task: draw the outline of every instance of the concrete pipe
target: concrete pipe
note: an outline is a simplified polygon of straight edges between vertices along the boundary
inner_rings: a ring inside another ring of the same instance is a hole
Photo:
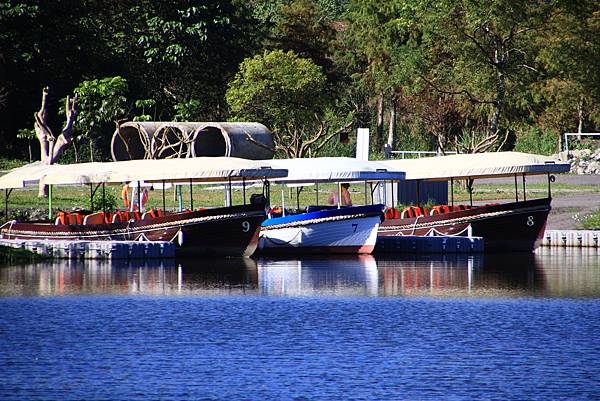
[[[191,137],[193,139],[192,156],[196,157],[203,156],[220,156],[235,157],[258,160],[263,159],[269,159],[273,157],[275,145],[272,134],[265,126],[259,123],[247,122],[234,123],[226,122],[208,122],[206,123],[189,123],[194,126]]]
[[[111,143],[111,152],[114,161],[118,161],[140,159],[148,158],[153,135],[162,123],[156,122],[126,122],[120,126],[120,128],[114,132]]]
[[[274,153],[274,142],[272,134],[265,126],[259,123],[245,122],[240,123],[218,122],[129,122],[122,125],[120,131],[115,131],[112,141],[112,153],[114,161],[149,158],[156,159],[162,158],[216,156],[237,157],[256,160],[272,158]]]
[[[193,147],[192,131],[191,127],[187,126],[188,123],[166,122],[160,125],[155,132],[152,139],[151,150],[151,158],[155,159],[176,158],[182,158],[193,157],[192,147]]]

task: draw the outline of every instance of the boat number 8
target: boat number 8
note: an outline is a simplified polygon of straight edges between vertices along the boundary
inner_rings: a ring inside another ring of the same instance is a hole
[[[527,219],[527,226],[531,226],[530,227],[534,225],[534,221],[533,216],[528,216]]]
[[[250,223],[247,221],[243,221],[242,224],[243,232],[248,232],[250,229]]]

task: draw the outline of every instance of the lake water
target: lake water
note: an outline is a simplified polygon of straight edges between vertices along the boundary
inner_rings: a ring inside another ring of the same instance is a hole
[[[61,262],[0,267],[0,400],[9,400],[335,400],[600,400],[600,255],[593,251],[543,250],[537,254],[393,258],[356,257],[294,260],[268,259],[188,260],[141,265]]]

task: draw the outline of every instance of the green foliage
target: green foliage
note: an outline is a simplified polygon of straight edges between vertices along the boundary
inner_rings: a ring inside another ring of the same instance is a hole
[[[184,102],[177,103],[175,106],[176,113],[173,119],[176,121],[187,121],[185,122],[194,121],[201,121],[202,117],[202,105],[200,101],[196,99],[191,99]]]
[[[153,120],[153,117],[146,113],[152,108],[156,108],[156,101],[153,99],[142,99],[135,101],[135,106],[139,111],[141,108],[141,114],[134,116],[133,121],[149,121]]]
[[[19,129],[17,133],[17,138],[22,139],[31,140],[36,138],[36,134],[34,129]]]
[[[578,220],[580,225],[582,229],[591,230],[600,230],[600,210],[593,213],[588,215],[582,216],[577,215],[575,220]]]
[[[90,199],[88,195],[85,201],[85,207],[89,210],[95,211],[103,209],[109,212],[113,211],[119,207],[121,203],[118,197],[114,194],[108,191],[105,192],[104,203],[104,208],[103,207],[103,200],[101,191],[100,187],[95,193],[93,197],[93,202],[90,203]]]
[[[117,76],[115,77],[108,77],[100,79],[83,81],[74,91],[77,96],[77,110],[76,129],[81,132],[80,139],[87,140],[90,144],[97,141],[106,147],[113,132],[114,122],[126,115],[127,111],[127,101],[128,83],[124,78]]]
[[[236,117],[243,119],[257,119],[264,122],[276,130],[284,129],[289,124],[305,124],[312,120],[315,112],[319,113],[323,110],[325,98],[325,78],[320,67],[316,66],[311,60],[299,57],[291,51],[286,52],[275,50],[247,59],[240,65],[240,69],[234,80],[230,84],[226,96],[229,106]]]
[[[540,154],[549,155],[557,153],[558,136],[552,132],[544,131],[535,128],[531,128],[517,136],[517,140],[515,145],[514,150],[520,152]]]
[[[261,121],[272,129],[276,138],[277,148],[285,153],[286,157],[302,157],[317,153],[336,133],[332,132],[326,115],[328,108],[334,105],[327,95],[326,86],[326,78],[321,68],[308,59],[300,57],[291,51],[274,50],[245,60],[240,66],[240,70],[229,86],[226,96],[229,106],[235,117],[242,120]]]

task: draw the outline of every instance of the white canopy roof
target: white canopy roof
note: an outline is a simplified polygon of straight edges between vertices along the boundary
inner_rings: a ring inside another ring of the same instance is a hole
[[[405,174],[403,170],[394,168],[375,161],[365,161],[352,158],[342,157],[322,157],[318,158],[277,159],[261,161],[274,169],[284,169],[288,171],[288,176],[271,180],[276,182],[287,183],[341,182],[362,181],[401,180],[405,179]]]
[[[47,184],[79,184],[102,183],[116,183],[140,180],[151,182],[160,182],[164,180],[168,182],[207,182],[216,181],[283,177],[287,175],[287,171],[283,169],[276,169],[261,161],[256,161],[226,157],[198,157],[185,159],[139,160],[134,160],[114,162],[80,163],[82,164],[44,166],[38,163],[15,169],[0,178],[0,189],[11,188],[19,188],[29,184],[36,184],[40,182]]]
[[[553,173],[564,173],[570,171],[570,164],[558,161],[546,156],[515,152],[492,152],[488,153],[463,154],[415,159],[401,159],[380,161],[389,168],[405,171],[407,180],[447,180],[451,178],[489,178],[524,174],[529,175]]]

